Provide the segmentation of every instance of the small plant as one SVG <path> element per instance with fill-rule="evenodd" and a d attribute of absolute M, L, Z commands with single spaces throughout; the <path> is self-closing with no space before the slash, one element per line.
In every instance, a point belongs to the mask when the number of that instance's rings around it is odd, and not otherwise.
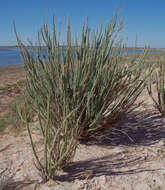
<path fill-rule="evenodd" d="M 122 27 L 123 19 L 117 27 L 117 16 L 115 15 L 113 19 L 108 22 L 104 30 L 102 26 L 91 34 L 90 28 L 83 25 L 81 31 L 81 39 L 75 38 L 71 41 L 71 35 L 69 19 L 68 20 L 66 39 L 66 45 L 60 45 L 60 37 L 57 38 L 54 20 L 53 18 L 53 30 L 51 35 L 46 24 L 44 24 L 39 33 L 37 47 L 31 41 L 29 47 L 24 46 L 15 31 L 21 55 L 26 73 L 26 80 L 27 92 L 31 100 L 34 109 L 38 117 L 41 132 L 43 139 L 44 153 L 41 159 L 37 153 L 36 146 L 34 145 L 29 125 L 27 119 L 27 114 L 24 118 L 21 113 L 20 116 L 27 126 L 32 147 L 36 160 L 37 166 L 42 172 L 46 179 L 52 178 L 56 172 L 56 170 L 68 165 L 74 155 L 78 143 L 78 139 L 88 137 L 95 132 L 104 128 L 104 126 L 108 126 L 117 119 L 124 113 L 128 111 L 144 88 L 145 81 L 147 77 L 146 70 L 144 73 L 144 56 L 136 63 L 135 59 L 128 63 L 121 61 L 122 53 L 124 49 L 122 43 L 115 43 L 117 35 Z"/>
<path fill-rule="evenodd" d="M 156 68 L 154 72 L 150 77 L 148 81 L 147 87 L 148 93 L 152 99 L 156 108 L 162 115 L 163 116 L 165 116 L 165 60 L 164 62 L 158 61 L 158 67 L 154 67 Z M 156 86 L 156 90 L 155 89 L 154 87 L 153 89 L 153 79 Z M 153 91 L 157 91 L 156 92 L 157 96 L 157 99 L 154 95 Z"/>
<path fill-rule="evenodd" d="M 0 171 L 0 190 L 5 190 L 5 189 L 11 182 L 13 177 L 13 173 L 11 173 L 7 168 Z"/>

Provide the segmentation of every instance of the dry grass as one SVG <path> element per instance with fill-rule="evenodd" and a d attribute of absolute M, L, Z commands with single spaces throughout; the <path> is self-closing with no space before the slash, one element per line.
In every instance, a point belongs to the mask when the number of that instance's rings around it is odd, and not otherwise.
<path fill-rule="evenodd" d="M 0 190 L 5 190 L 7 187 L 12 181 L 13 175 L 14 175 L 10 170 L 6 168 L 7 169 L 2 169 L 2 171 L 0 173 Z"/>

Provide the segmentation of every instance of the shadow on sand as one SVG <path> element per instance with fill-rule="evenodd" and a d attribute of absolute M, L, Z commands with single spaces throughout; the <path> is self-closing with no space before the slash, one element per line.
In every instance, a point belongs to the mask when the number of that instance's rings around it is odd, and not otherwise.
<path fill-rule="evenodd" d="M 108 129 L 97 134 L 97 140 L 95 137 L 91 138 L 88 142 L 81 142 L 88 145 L 95 145 L 104 147 L 121 146 L 131 147 L 132 146 L 148 146 L 154 144 L 160 140 L 165 138 L 165 122 L 163 118 L 156 112 L 146 110 L 148 112 L 142 111 L 144 112 L 134 112 L 129 114 L 120 121 L 114 125 L 114 129 L 110 131 Z M 138 167 L 146 161 L 141 157 L 137 155 L 133 159 L 130 155 L 130 158 L 121 156 L 128 153 L 123 151 L 123 152 L 113 154 L 97 159 L 93 159 L 79 162 L 75 162 L 68 167 L 63 171 L 67 172 L 63 175 L 55 177 L 55 180 L 64 181 L 72 181 L 76 179 L 86 179 L 91 177 L 95 177 L 103 175 L 107 176 L 114 175 L 121 175 L 134 174 L 149 171 L 156 171 L 142 167 Z M 131 169 L 135 167 L 137 169 Z M 155 170 L 160 170 L 159 168 Z"/>
<path fill-rule="evenodd" d="M 148 111 L 135 111 L 125 116 L 118 122 L 109 126 L 112 129 L 107 129 L 98 133 L 92 137 L 87 141 L 86 140 L 82 141 L 82 143 L 90 145 L 111 146 L 124 145 L 129 146 L 140 145 L 147 146 L 153 144 L 158 141 L 165 138 L 165 118 L 161 117 L 161 115 L 157 112 L 150 110 L 151 111 L 146 110 Z"/>

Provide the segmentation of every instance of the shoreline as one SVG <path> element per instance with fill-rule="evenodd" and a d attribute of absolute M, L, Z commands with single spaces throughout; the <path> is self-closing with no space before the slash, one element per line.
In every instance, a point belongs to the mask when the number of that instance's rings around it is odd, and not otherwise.
<path fill-rule="evenodd" d="M 23 68 L 24 67 L 23 63 L 20 63 L 16 64 L 4 64 L 0 65 L 0 72 L 2 72 L 2 70 L 16 68 Z M 165 49 L 160 53 L 155 53 L 156 51 L 155 52 L 146 54 L 147 58 L 149 56 L 164 56 L 165 50 Z M 141 52 L 139 53 L 132 53 L 128 54 L 130 53 L 126 54 L 122 54 L 124 55 L 128 57 L 128 58 L 134 56 L 140 56 L 145 53 Z M 131 49 L 127 49 L 128 51 Z M 143 50 L 138 50 L 141 51 Z M 133 50 L 132 48 L 131 50 Z M 136 51 L 138 51 L 137 49 Z M 150 49 L 149 51 L 151 51 Z"/>
<path fill-rule="evenodd" d="M 143 51 L 147 49 L 147 48 L 139 47 L 125 47 L 125 50 L 130 50 Z M 13 49 L 17 49 L 20 47 L 16 46 L 0 46 L 0 50 L 4 49 L 5 50 Z M 165 52 L 165 48 L 149 48 L 148 47 L 148 51 L 161 51 Z M 30 46 L 25 46 L 28 48 L 30 48 Z M 44 46 L 42 46 L 42 48 L 47 48 Z M 62 45 L 59 47 L 64 47 Z M 38 47 L 37 45 L 36 47 Z M 114 49 L 116 49 L 115 47 Z"/>

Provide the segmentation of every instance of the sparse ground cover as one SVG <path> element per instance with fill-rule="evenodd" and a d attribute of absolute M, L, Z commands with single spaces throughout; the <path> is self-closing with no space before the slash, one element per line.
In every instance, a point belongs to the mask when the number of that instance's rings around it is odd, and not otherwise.
<path fill-rule="evenodd" d="M 137 102 L 143 101 L 143 104 L 132 112 L 122 117 L 119 122 L 114 123 L 115 127 L 111 127 L 112 124 L 103 132 L 97 134 L 97 138 L 92 137 L 89 141 L 82 141 L 77 150 L 72 164 L 63 171 L 59 172 L 60 175 L 55 178 L 55 181 L 50 180 L 45 184 L 38 184 L 42 179 L 42 171 L 40 174 L 33 164 L 33 155 L 31 150 L 29 138 L 26 130 L 22 130 L 19 134 L 11 133 L 12 125 L 12 121 L 5 125 L 5 129 L 0 132 L 0 142 L 1 146 L 0 151 L 0 164 L 1 168 L 8 168 L 15 174 L 12 179 L 8 183 L 8 189 L 40 189 L 53 188 L 70 189 L 74 190 L 83 189 L 96 190 L 94 189 L 121 190 L 125 189 L 132 190 L 139 190 L 143 189 L 150 190 L 163 190 L 165 186 L 165 120 L 153 106 L 153 103 L 145 89 L 138 99 Z M 1 118 L 5 118 L 8 110 L 10 110 L 11 104 L 17 100 L 20 100 L 21 91 L 16 91 L 18 90 L 15 84 L 24 79 L 25 75 L 22 67 L 14 68 L 2 68 L 0 75 L 6 83 L 3 82 L 3 88 L 1 88 L 0 108 L 1 108 Z M 38 151 L 42 151 L 41 137 L 37 128 L 39 122 L 35 119 L 29 123 L 32 129 L 32 135 L 36 146 L 39 147 Z M 159 56 L 163 60 L 163 55 L 147 55 L 147 62 L 155 64 Z M 125 58 L 129 60 L 129 56 Z M 22 103 L 18 101 L 17 104 Z M 13 115 L 13 120 L 15 120 Z"/>
<path fill-rule="evenodd" d="M 22 92 L 24 84 L 25 74 L 23 67 L 24 66 L 10 66 L 6 67 L 0 67 L 0 131 L 4 129 L 6 125 L 10 125 L 12 123 L 12 119 L 14 119 L 10 113 L 11 111 L 14 112 L 15 112 L 14 107 L 14 102 L 19 100 L 20 105 L 21 104 L 21 100 Z"/>

